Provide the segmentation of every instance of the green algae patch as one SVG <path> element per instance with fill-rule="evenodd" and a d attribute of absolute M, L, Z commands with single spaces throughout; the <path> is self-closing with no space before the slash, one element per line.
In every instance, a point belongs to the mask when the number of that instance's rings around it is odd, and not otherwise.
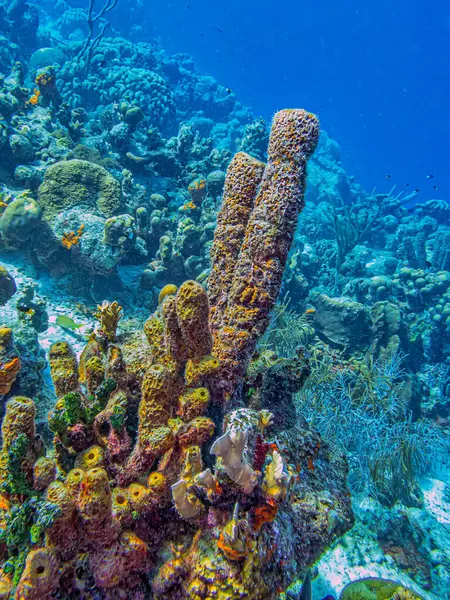
<path fill-rule="evenodd" d="M 348 584 L 341 593 L 340 600 L 424 600 L 421 596 L 417 595 L 400 584 L 394 581 L 377 578 L 366 578 Z"/>
<path fill-rule="evenodd" d="M 66 161 L 62 161 L 48 167 L 45 173 L 44 180 L 38 190 L 38 199 L 45 221 L 51 221 L 59 213 L 71 208 L 83 208 L 99 216 L 107 218 L 111 216 L 121 208 L 121 192 L 120 183 L 105 169 L 99 165 L 83 160 L 74 159 Z"/>

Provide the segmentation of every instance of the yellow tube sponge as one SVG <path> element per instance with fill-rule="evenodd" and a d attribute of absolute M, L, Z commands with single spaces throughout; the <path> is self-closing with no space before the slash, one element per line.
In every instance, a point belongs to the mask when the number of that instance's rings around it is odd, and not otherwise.
<path fill-rule="evenodd" d="M 172 360 L 179 364 L 185 363 L 188 355 L 186 344 L 186 341 L 183 337 L 182 332 L 178 318 L 177 309 L 176 298 L 172 296 L 166 299 L 162 307 L 162 314 L 164 322 L 164 345 L 167 353 Z"/>
<path fill-rule="evenodd" d="M 172 284 L 168 284 L 162 288 L 159 294 L 158 300 L 158 304 L 161 305 L 165 299 L 169 296 L 174 295 L 177 293 L 178 288 L 176 285 Z"/>
<path fill-rule="evenodd" d="M 76 356 L 70 345 L 66 342 L 60 341 L 51 345 L 49 356 L 50 370 L 57 397 L 61 396 L 67 393 L 78 389 L 78 368 Z"/>
<path fill-rule="evenodd" d="M 79 467 L 71 470 L 67 475 L 65 481 L 65 486 L 73 501 L 77 503 L 79 499 L 79 495 L 83 484 L 85 475 L 85 471 Z"/>
<path fill-rule="evenodd" d="M 207 294 L 203 287 L 195 281 L 186 281 L 180 287 L 176 296 L 176 305 L 178 322 L 180 327 L 188 357 L 192 359 L 197 359 L 203 356 L 211 354 L 212 346 L 212 339 L 209 327 L 209 306 Z"/>
<path fill-rule="evenodd" d="M 10 360 L 4 363 L 0 363 L 0 395 L 4 395 L 8 394 L 17 375 L 21 368 L 21 362 L 19 357 L 15 357 Z"/>
<path fill-rule="evenodd" d="M 145 486 L 138 483 L 132 483 L 128 489 L 128 495 L 132 512 L 133 511 L 136 511 L 137 514 L 140 515 L 150 508 L 150 497 L 148 489 Z"/>
<path fill-rule="evenodd" d="M 79 490 L 77 506 L 80 514 L 85 521 L 94 524 L 101 524 L 107 516 L 111 514 L 112 503 L 111 498 L 111 494 L 107 472 L 103 468 L 95 467 L 85 472 L 83 480 Z"/>
<path fill-rule="evenodd" d="M 265 164 L 242 152 L 238 152 L 232 159 L 227 169 L 221 207 L 218 216 L 213 245 L 211 249 L 211 272 L 208 279 L 208 293 L 210 304 L 210 325 L 213 333 L 217 330 L 221 323 L 224 310 L 227 304 L 228 295 L 232 284 L 235 268 L 244 238 L 248 220 L 252 211 L 258 187 L 262 178 Z"/>
<path fill-rule="evenodd" d="M 102 347 L 99 342 L 94 335 L 91 335 L 81 354 L 80 358 L 78 371 L 79 379 L 79 383 L 85 384 L 87 379 L 86 364 L 94 357 L 103 358 L 104 353 Z"/>
<path fill-rule="evenodd" d="M 70 492 L 70 487 L 65 485 L 62 481 L 54 481 L 48 486 L 46 493 L 46 499 L 59 507 L 61 513 L 59 519 L 63 519 L 69 520 L 73 518 L 73 513 L 75 509 L 75 503 Z"/>
<path fill-rule="evenodd" d="M 105 366 L 103 361 L 101 357 L 97 356 L 93 356 L 87 360 L 84 366 L 85 382 L 86 387 L 89 394 L 94 394 L 96 390 L 102 382 L 104 378 L 105 374 Z"/>
<path fill-rule="evenodd" d="M 126 521 L 131 517 L 132 510 L 129 494 L 129 490 L 126 488 L 115 487 L 112 492 L 112 513 L 113 517 L 121 523 L 121 524 Z"/>
<path fill-rule="evenodd" d="M 190 389 L 180 396 L 179 401 L 178 413 L 185 422 L 191 421 L 193 419 L 202 415 L 205 411 L 209 403 L 210 397 L 208 389 L 201 387 L 202 388 Z"/>
<path fill-rule="evenodd" d="M 150 347 L 152 357 L 155 362 L 161 362 L 166 354 L 164 340 L 164 322 L 155 314 L 149 317 L 144 324 L 144 332 Z"/>
<path fill-rule="evenodd" d="M 16 350 L 13 342 L 12 329 L 3 325 L 4 326 L 0 326 L 0 396 L 8 394 L 17 375 L 21 368 L 21 362 Z"/>
<path fill-rule="evenodd" d="M 59 581 L 58 570 L 58 564 L 54 556 L 50 550 L 45 548 L 40 548 L 35 550 L 30 551 L 27 557 L 24 570 L 21 577 L 14 596 L 15 600 L 46 600 L 50 599 L 53 592 L 57 589 Z"/>
<path fill-rule="evenodd" d="M 210 354 L 194 360 L 191 359 L 186 362 L 185 375 L 186 385 L 190 387 L 196 387 L 201 386 L 205 387 L 218 372 L 219 371 L 220 363 L 218 359 Z"/>
<path fill-rule="evenodd" d="M 47 457 L 40 457 L 35 463 L 33 467 L 33 488 L 38 491 L 43 491 L 55 480 L 56 476 L 56 466 L 55 462 L 51 459 Z"/>
<path fill-rule="evenodd" d="M 86 470 L 97 467 L 103 467 L 105 458 L 103 449 L 99 446 L 91 446 L 80 454 L 77 457 L 75 461 L 75 467 L 78 467 L 79 469 Z"/>
<path fill-rule="evenodd" d="M 135 573 L 145 571 L 148 565 L 149 553 L 146 543 L 133 532 L 124 530 L 117 541 L 93 555 L 90 561 L 96 584 L 99 588 L 113 588 L 118 585 L 127 577 L 132 577 Z M 118 597 L 114 594 L 106 597 Z M 128 595 L 120 597 L 130 597 Z"/>
<path fill-rule="evenodd" d="M 194 419 L 181 427 L 181 428 L 177 433 L 177 441 L 181 448 L 186 448 L 193 445 L 202 446 L 204 443 L 208 442 L 214 433 L 215 429 L 215 423 L 209 418 L 201 416 Z"/>
<path fill-rule="evenodd" d="M 160 496 L 164 495 L 167 490 L 167 481 L 165 476 L 161 472 L 155 471 L 149 475 L 147 479 L 147 487 L 152 497 Z"/>
<path fill-rule="evenodd" d="M 0 570 L 0 600 L 10 600 L 13 585 L 13 581 L 12 579 L 13 575 L 9 573 L 6 573 L 2 570 Z"/>
<path fill-rule="evenodd" d="M 243 377 L 258 340 L 268 325 L 270 313 L 280 292 L 282 277 L 297 224 L 299 212 L 303 209 L 306 184 L 306 165 L 317 145 L 319 133 L 319 123 L 316 116 L 303 110 L 281 110 L 273 118 L 268 151 L 268 160 L 253 208 L 247 222 L 245 233 L 235 265 L 231 284 L 220 308 L 223 315 L 220 327 L 214 330 L 214 354 L 221 361 L 221 379 L 223 383 L 223 402 L 232 395 L 238 383 Z M 216 294 L 218 285 L 212 278 L 212 303 L 217 304 Z M 224 242 L 219 238 L 213 242 L 213 248 Z"/>
<path fill-rule="evenodd" d="M 6 402 L 6 408 L 2 426 L 2 437 L 3 443 L 2 448 L 2 452 L 7 452 L 19 434 L 24 434 L 30 441 L 34 441 L 36 433 L 35 424 L 35 420 L 36 410 L 34 402 L 29 398 L 21 396 L 15 396 Z"/>
<path fill-rule="evenodd" d="M 75 520 L 76 504 L 65 484 L 60 481 L 53 481 L 47 489 L 45 497 L 47 501 L 58 506 L 60 510 L 60 514 L 54 521 L 46 533 L 46 538 L 47 546 L 56 548 L 59 553 L 68 557 L 72 555 L 76 550 L 78 543 L 78 532 L 75 525 Z"/>
<path fill-rule="evenodd" d="M 165 366 L 159 364 L 151 366 L 146 372 L 142 384 L 142 396 L 138 411 L 139 419 L 139 437 L 149 431 L 161 425 L 165 425 L 172 414 L 176 398 L 174 395 L 174 383 L 173 376 Z"/>

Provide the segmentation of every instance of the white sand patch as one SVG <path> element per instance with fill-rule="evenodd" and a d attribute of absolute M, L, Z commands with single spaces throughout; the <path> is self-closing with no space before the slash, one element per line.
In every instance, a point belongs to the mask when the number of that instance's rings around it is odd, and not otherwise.
<path fill-rule="evenodd" d="M 435 517 L 438 522 L 445 524 L 450 525 L 450 502 L 444 500 L 444 496 L 445 482 L 438 479 L 425 479 L 422 484 L 424 495 L 425 506 L 428 512 Z"/>

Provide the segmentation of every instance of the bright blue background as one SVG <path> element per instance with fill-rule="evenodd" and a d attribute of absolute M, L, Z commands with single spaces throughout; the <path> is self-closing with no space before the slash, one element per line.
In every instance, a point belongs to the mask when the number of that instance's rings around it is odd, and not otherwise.
<path fill-rule="evenodd" d="M 406 182 L 421 189 L 420 201 L 435 197 L 450 198 L 450 5 L 446 0 L 379 0 L 375 2 L 351 0 L 144 0 L 143 4 L 153 31 L 168 50 L 191 53 L 204 71 L 213 75 L 223 84 L 231 88 L 243 102 L 251 105 L 256 114 L 269 118 L 280 107 L 301 106 L 318 113 L 324 127 L 341 145 L 344 166 L 369 189 L 376 185 L 379 191 L 386 191 L 395 183 L 402 188 Z M 436 176 L 432 181 L 424 179 L 429 172 Z M 120 0 L 116 11 L 123 12 L 124 8 Z M 386 174 L 393 177 L 386 182 Z"/>

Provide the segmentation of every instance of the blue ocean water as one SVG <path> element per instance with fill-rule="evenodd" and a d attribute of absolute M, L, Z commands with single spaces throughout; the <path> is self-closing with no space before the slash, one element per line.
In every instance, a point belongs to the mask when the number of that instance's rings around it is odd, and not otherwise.
<path fill-rule="evenodd" d="M 144 5 L 143 11 L 154 31 L 172 51 L 192 52 L 204 69 L 230 88 L 259 115 L 267 119 L 282 106 L 305 105 L 318 114 L 325 129 L 341 143 L 343 165 L 369 189 L 375 187 L 382 192 L 388 191 L 393 183 L 400 189 L 421 189 L 420 199 L 448 197 L 450 189 L 450 164 L 448 154 L 450 135 L 447 100 L 450 88 L 449 48 L 450 14 L 448 3 L 438 0 L 427 6 L 412 4 L 406 0 L 393 3 L 388 0 L 362 4 L 352 0 L 260 1 L 255 0 L 218 2 L 181 0 L 166 2 L 159 0 Z M 425 178 L 430 174 L 435 176 L 432 181 Z"/>
<path fill-rule="evenodd" d="M 306 2 L 93 0 L 0 0 L 0 599 L 23 600 L 450 600 L 450 186 L 448 97 L 450 12 L 444 2 L 421 8 L 402 1 L 361 6 L 351 0 Z"/>

